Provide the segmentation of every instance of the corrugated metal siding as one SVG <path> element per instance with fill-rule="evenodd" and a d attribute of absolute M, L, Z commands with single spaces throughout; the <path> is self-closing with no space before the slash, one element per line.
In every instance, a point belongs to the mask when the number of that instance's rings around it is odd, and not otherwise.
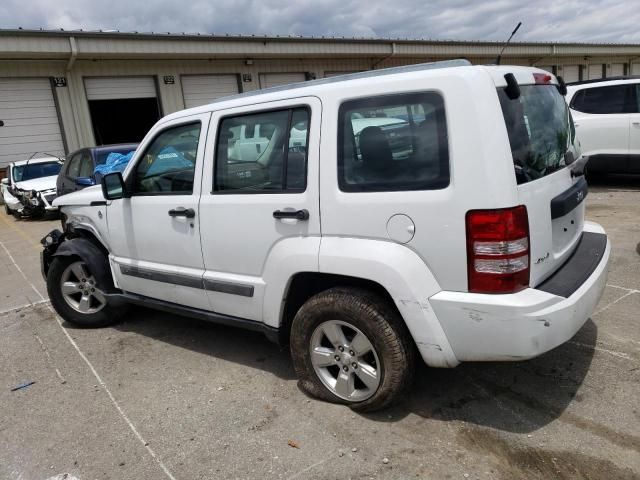
<path fill-rule="evenodd" d="M 590 64 L 588 67 L 588 79 L 598 79 L 602 78 L 602 64 Z"/>
<path fill-rule="evenodd" d="M 4 122 L 4 126 L 0 127 L 0 169 L 13 161 L 26 159 L 36 152 L 44 152 L 60 156 L 65 155 L 60 127 L 50 82 L 48 78 L 30 78 L 14 79 L 0 78 L 0 119 Z"/>
<path fill-rule="evenodd" d="M 87 99 L 92 100 L 125 99 L 130 98 L 154 98 L 157 96 L 154 79 L 153 77 L 102 77 L 98 78 L 85 78 L 84 81 L 86 91 Z"/>
<path fill-rule="evenodd" d="M 570 82 L 575 82 L 579 81 L 579 73 L 580 65 L 564 65 L 562 69 L 559 73 L 567 83 Z"/>
<path fill-rule="evenodd" d="M 219 98 L 235 94 L 239 92 L 237 75 L 186 75 L 181 77 L 185 109 L 210 103 Z"/>
<path fill-rule="evenodd" d="M 260 73 L 260 88 L 266 88 L 293 83 L 302 82 L 306 80 L 305 73 Z"/>
<path fill-rule="evenodd" d="M 624 66 L 626 66 L 622 63 L 612 63 L 611 66 L 610 72 L 608 72 L 608 76 L 620 76 L 624 75 Z"/>

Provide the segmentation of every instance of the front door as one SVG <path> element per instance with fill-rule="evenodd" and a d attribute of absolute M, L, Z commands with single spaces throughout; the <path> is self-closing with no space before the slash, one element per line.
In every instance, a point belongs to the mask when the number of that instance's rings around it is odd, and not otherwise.
<path fill-rule="evenodd" d="M 215 160 L 207 163 L 203 177 L 203 192 L 200 204 L 201 231 L 205 269 L 204 281 L 213 311 L 257 321 L 274 321 L 263 317 L 263 300 L 269 289 L 288 281 L 286 260 L 296 256 L 296 266 L 302 271 L 316 271 L 320 240 L 319 184 L 320 101 L 315 96 L 230 109 L 212 114 L 206 158 Z M 260 133 L 260 147 L 246 148 L 246 132 Z"/>
<path fill-rule="evenodd" d="M 203 264 L 198 213 L 203 155 L 209 114 L 201 114 L 183 118 L 157 127 L 146 138 L 125 173 L 125 181 L 130 197 L 113 201 L 107 208 L 113 270 L 119 286 L 122 290 L 190 307 L 208 309 L 208 300 L 202 285 Z"/>

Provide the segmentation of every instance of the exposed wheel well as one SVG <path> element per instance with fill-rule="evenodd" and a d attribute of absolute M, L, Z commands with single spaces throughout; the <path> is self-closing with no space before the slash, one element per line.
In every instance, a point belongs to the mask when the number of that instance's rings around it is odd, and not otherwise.
<path fill-rule="evenodd" d="M 366 279 L 354 277 L 332 274 L 313 272 L 303 272 L 295 275 L 291 278 L 286 295 L 284 299 L 284 306 L 283 315 L 279 331 L 279 343 L 283 345 L 288 345 L 291 326 L 293 319 L 300 308 L 308 299 L 317 294 L 335 287 L 355 287 L 365 289 L 378 295 L 400 314 L 391 296 L 383 286 L 376 282 Z"/>
<path fill-rule="evenodd" d="M 91 231 L 81 227 L 71 227 L 67 226 L 65 233 L 67 238 L 71 239 L 74 238 L 82 238 L 86 239 L 90 241 L 108 258 L 109 253 L 106 248 Z"/>

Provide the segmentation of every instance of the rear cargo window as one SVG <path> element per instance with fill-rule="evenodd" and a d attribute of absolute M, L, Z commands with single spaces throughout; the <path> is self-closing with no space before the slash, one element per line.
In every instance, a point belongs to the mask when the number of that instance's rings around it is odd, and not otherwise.
<path fill-rule="evenodd" d="M 521 85 L 519 98 L 510 100 L 502 88 L 497 89 L 508 133 L 515 169 L 517 183 L 521 184 L 541 178 L 565 167 L 567 163 L 566 155 L 575 140 L 575 132 L 571 115 L 563 97 L 559 93 L 555 85 Z"/>
<path fill-rule="evenodd" d="M 449 183 L 449 162 L 447 134 L 443 99 L 439 94 L 430 92 L 380 96 L 349 101 L 342 104 L 339 111 L 338 154 L 338 175 L 340 190 L 350 192 L 421 190 L 445 188 Z"/>

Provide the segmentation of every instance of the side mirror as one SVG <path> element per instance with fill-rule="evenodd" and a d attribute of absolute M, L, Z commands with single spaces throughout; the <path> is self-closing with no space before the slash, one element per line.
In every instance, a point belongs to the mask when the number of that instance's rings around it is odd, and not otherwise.
<path fill-rule="evenodd" d="M 101 184 L 104 198 L 107 200 L 113 200 L 122 198 L 126 196 L 125 184 L 124 183 L 121 172 L 114 172 L 106 175 L 102 177 Z"/>
<path fill-rule="evenodd" d="M 75 179 L 75 183 L 77 186 L 81 186 L 85 187 L 88 186 L 92 186 L 96 184 L 95 180 L 91 177 L 78 177 Z"/>
<path fill-rule="evenodd" d="M 9 178 L 4 178 L 1 180 L 1 184 L 7 186 L 9 185 Z"/>

